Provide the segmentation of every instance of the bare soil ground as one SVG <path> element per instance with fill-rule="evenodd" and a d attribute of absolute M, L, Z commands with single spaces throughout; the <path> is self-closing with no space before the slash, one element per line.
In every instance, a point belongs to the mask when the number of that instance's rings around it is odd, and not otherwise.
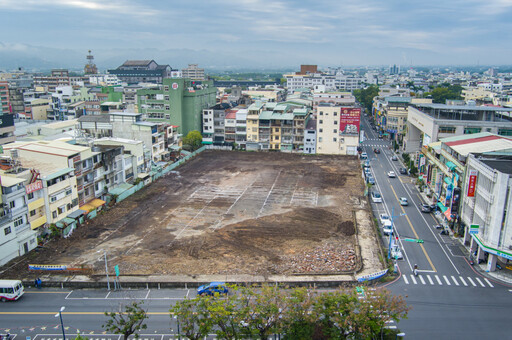
<path fill-rule="evenodd" d="M 363 184 L 357 158 L 349 156 L 301 156 L 296 154 L 206 151 L 170 174 L 138 192 L 79 228 L 68 238 L 50 242 L 41 249 L 2 267 L 0 277 L 28 277 L 27 264 L 65 264 L 77 267 L 81 265 L 91 266 L 96 273 L 104 273 L 102 249 L 107 250 L 110 266 L 117 264 L 124 275 L 215 274 L 331 274 L 354 271 L 362 261 L 356 246 L 354 210 L 365 210 L 363 215 L 369 218 L 368 207 L 362 203 Z M 366 235 L 374 244 L 374 235 Z"/>

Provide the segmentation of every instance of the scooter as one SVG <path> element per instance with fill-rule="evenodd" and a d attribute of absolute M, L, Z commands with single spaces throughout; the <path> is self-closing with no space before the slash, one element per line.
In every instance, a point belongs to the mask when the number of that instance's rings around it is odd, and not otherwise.
<path fill-rule="evenodd" d="M 470 256 L 469 259 L 469 263 L 472 267 L 474 265 L 474 261 L 472 256 Z"/>
<path fill-rule="evenodd" d="M 418 267 L 415 263 L 413 271 L 414 275 L 414 276 L 418 276 Z"/>
<path fill-rule="evenodd" d="M 434 226 L 436 230 L 437 229 L 440 230 L 438 229 L 443 229 L 443 226 L 439 225 L 436 225 Z"/>
<path fill-rule="evenodd" d="M 449 235 L 449 234 L 448 230 L 443 229 L 440 233 L 440 235 Z"/>

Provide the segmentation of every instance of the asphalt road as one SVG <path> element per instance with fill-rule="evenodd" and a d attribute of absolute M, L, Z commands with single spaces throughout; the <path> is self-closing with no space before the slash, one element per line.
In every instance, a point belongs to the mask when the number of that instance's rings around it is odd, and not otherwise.
<path fill-rule="evenodd" d="M 458 241 L 449 236 L 441 235 L 433 226 L 438 224 L 432 214 L 422 213 L 419 208 L 422 200 L 410 177 L 399 174 L 398 168 L 403 166 L 402 162 L 390 160 L 393 154 L 388 141 L 379 139 L 377 134 L 370 126 L 367 119 L 362 119 L 362 126 L 367 140 L 361 144 L 369 156 L 372 172 L 377 184 L 369 191 L 375 190 L 380 192 L 383 198 L 383 203 L 371 203 L 376 216 L 381 213 L 386 213 L 390 216 L 394 216 L 395 235 L 404 256 L 403 260 L 397 261 L 401 275 L 397 280 L 387 286 L 393 293 L 403 295 L 412 309 L 407 320 L 403 320 L 398 326 L 406 334 L 406 338 L 419 339 L 499 339 L 512 338 L 512 333 L 507 325 L 512 311 L 512 287 L 486 277 L 469 265 Z M 400 206 L 399 197 L 406 197 L 410 205 Z M 397 174 L 397 178 L 389 178 L 386 173 L 391 170 Z M 419 276 L 413 276 L 413 267 L 418 264 Z M 381 154 L 374 154 L 374 148 L 380 148 Z M 410 242 L 420 238 L 424 243 Z M 384 237 L 384 243 L 388 244 L 389 237 Z"/>

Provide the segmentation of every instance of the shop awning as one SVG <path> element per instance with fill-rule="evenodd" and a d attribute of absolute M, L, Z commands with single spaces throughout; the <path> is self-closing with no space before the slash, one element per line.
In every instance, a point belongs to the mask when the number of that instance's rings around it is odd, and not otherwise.
<path fill-rule="evenodd" d="M 457 168 L 457 167 L 453 162 L 449 161 L 446 164 L 446 165 L 449 169 L 453 171 L 453 170 Z"/>
<path fill-rule="evenodd" d="M 451 184 L 452 183 L 452 179 L 448 177 L 444 177 L 444 182 L 447 184 Z"/>
<path fill-rule="evenodd" d="M 437 205 L 440 210 L 444 213 L 448 208 L 444 206 L 441 202 L 438 202 Z"/>
<path fill-rule="evenodd" d="M 451 221 L 452 220 L 451 215 L 451 210 L 450 208 L 446 208 L 446 211 L 443 212 L 448 221 Z"/>
<path fill-rule="evenodd" d="M 81 209 L 87 212 L 87 213 L 105 204 L 106 202 L 100 199 L 93 199 L 93 200 L 82 206 L 79 208 Z"/>
<path fill-rule="evenodd" d="M 87 211 L 81 209 L 77 209 L 79 210 L 74 211 L 66 216 L 69 218 L 76 219 L 78 218 L 87 212 Z"/>

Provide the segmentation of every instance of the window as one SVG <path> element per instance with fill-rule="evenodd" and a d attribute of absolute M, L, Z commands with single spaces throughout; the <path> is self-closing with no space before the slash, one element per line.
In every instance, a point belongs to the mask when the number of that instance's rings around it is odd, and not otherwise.
<path fill-rule="evenodd" d="M 498 129 L 498 135 L 507 136 L 512 136 L 512 129 Z"/>
<path fill-rule="evenodd" d="M 66 206 L 64 205 L 59 207 L 58 208 L 58 214 L 61 214 L 65 212 L 66 210 Z"/>
<path fill-rule="evenodd" d="M 30 200 L 34 198 L 34 193 L 29 193 L 28 196 L 28 200 Z"/>
<path fill-rule="evenodd" d="M 338 125 L 338 122 L 336 121 L 334 121 L 334 125 Z"/>
<path fill-rule="evenodd" d="M 337 138 L 335 137 L 333 137 L 333 142 L 336 142 L 337 140 Z"/>
<path fill-rule="evenodd" d="M 57 215 L 57 211 L 53 211 L 52 214 L 52 218 L 57 218 L 58 214 Z"/>
<path fill-rule="evenodd" d="M 323 124 L 323 120 L 319 120 L 319 124 Z"/>
<path fill-rule="evenodd" d="M 23 224 L 23 217 L 21 216 L 17 218 L 14 221 L 14 226 L 17 227 Z"/>
<path fill-rule="evenodd" d="M 481 128 L 464 128 L 464 134 L 472 134 L 481 132 Z"/>
<path fill-rule="evenodd" d="M 320 110 L 319 115 L 323 115 L 323 111 L 321 111 Z"/>
<path fill-rule="evenodd" d="M 333 115 L 336 116 L 337 116 L 337 112 L 334 112 Z"/>
<path fill-rule="evenodd" d="M 319 128 L 319 133 L 322 133 L 323 131 L 323 129 L 321 128 Z"/>
<path fill-rule="evenodd" d="M 322 137 L 319 137 L 318 140 L 320 142 L 322 142 Z"/>
<path fill-rule="evenodd" d="M 10 208 L 14 208 L 15 206 L 15 201 L 11 201 L 9 204 Z"/>
<path fill-rule="evenodd" d="M 333 129 L 333 133 L 337 133 L 337 129 Z"/>
<path fill-rule="evenodd" d="M 439 133 L 455 133 L 456 129 L 455 127 L 444 126 L 440 126 L 439 129 Z"/>
<path fill-rule="evenodd" d="M 36 215 L 36 210 L 35 209 L 30 211 L 30 215 L 31 217 L 35 215 Z"/>
<path fill-rule="evenodd" d="M 68 211 L 72 209 L 72 207 L 71 203 L 68 203 L 66 206 L 66 208 Z"/>
<path fill-rule="evenodd" d="M 4 229 L 4 234 L 7 235 L 11 233 L 11 227 L 8 227 Z"/>
<path fill-rule="evenodd" d="M 169 86 L 165 85 L 164 87 L 164 91 L 169 91 Z"/>

